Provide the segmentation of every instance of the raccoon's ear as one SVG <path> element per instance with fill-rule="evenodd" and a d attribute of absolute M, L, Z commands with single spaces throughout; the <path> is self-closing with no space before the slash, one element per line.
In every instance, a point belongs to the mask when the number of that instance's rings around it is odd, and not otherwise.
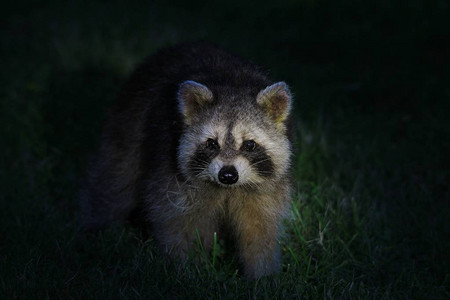
<path fill-rule="evenodd" d="M 289 114 L 291 107 L 292 97 L 289 88 L 285 82 L 279 82 L 265 88 L 265 89 L 260 91 L 257 96 L 257 102 L 276 123 L 277 125 L 281 125 L 285 121 Z"/>
<path fill-rule="evenodd" d="M 177 96 L 178 100 L 178 106 L 181 113 L 183 114 L 186 124 L 191 124 L 192 117 L 196 110 L 206 104 L 212 102 L 213 98 L 212 92 L 205 86 L 197 82 L 193 81 L 186 81 L 180 84 Z"/>

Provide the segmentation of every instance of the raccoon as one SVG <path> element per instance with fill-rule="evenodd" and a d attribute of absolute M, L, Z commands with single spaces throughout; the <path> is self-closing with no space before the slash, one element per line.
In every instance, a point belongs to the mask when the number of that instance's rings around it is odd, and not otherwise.
<path fill-rule="evenodd" d="M 290 176 L 291 144 L 288 132 L 292 98 L 289 88 L 284 82 L 274 82 L 258 67 L 214 45 L 201 42 L 174 46 L 149 57 L 132 75 L 121 91 L 104 130 L 100 149 L 95 161 L 90 168 L 86 184 L 82 191 L 82 222 L 85 230 L 97 230 L 116 222 L 137 222 L 151 229 L 151 233 L 164 251 L 184 261 L 198 236 L 206 249 L 212 249 L 214 234 L 221 238 L 225 227 L 230 231 L 245 277 L 254 279 L 277 272 L 279 268 L 280 252 L 277 240 L 279 236 L 283 218 L 287 213 L 290 202 L 291 181 Z"/>

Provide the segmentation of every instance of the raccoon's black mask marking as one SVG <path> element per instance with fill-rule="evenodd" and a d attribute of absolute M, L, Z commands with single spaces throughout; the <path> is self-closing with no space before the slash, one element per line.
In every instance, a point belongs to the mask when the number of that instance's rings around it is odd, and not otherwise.
<path fill-rule="evenodd" d="M 274 172 L 274 165 L 270 157 L 266 152 L 265 148 L 257 143 L 252 151 L 242 151 L 242 155 L 249 160 L 251 167 L 256 169 L 259 176 L 264 177 L 271 177 Z"/>
<path fill-rule="evenodd" d="M 239 153 L 249 161 L 251 167 L 255 169 L 259 176 L 267 178 L 272 176 L 274 173 L 274 165 L 270 157 L 263 146 L 256 144 L 252 151 L 248 151 L 242 150 L 238 152 L 234 150 L 235 155 Z M 221 150 L 220 148 L 212 147 L 208 146 L 208 142 L 198 147 L 188 164 L 188 168 L 194 175 L 198 175 L 207 168 L 213 159 L 220 154 Z"/>
<path fill-rule="evenodd" d="M 199 175 L 202 171 L 206 169 L 214 158 L 220 153 L 220 149 L 218 148 L 212 147 L 208 147 L 208 144 L 206 143 L 197 148 L 191 160 L 189 161 L 188 166 L 189 170 L 191 170 L 195 175 Z"/>

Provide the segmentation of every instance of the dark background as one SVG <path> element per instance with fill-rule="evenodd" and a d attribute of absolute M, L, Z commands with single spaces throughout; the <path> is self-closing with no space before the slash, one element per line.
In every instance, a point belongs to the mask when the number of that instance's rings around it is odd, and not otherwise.
<path fill-rule="evenodd" d="M 361 1 L 302 0 L 273 2 L 213 1 L 18 1 L 1 6 L 0 37 L 1 48 L 0 97 L 0 293 L 10 298 L 33 296 L 46 297 L 201 297 L 293 297 L 449 298 L 449 209 L 450 123 L 450 1 Z M 278 276 L 251 283 L 242 279 L 233 259 L 219 256 L 220 268 L 211 267 L 206 256 L 204 268 L 189 267 L 181 271 L 163 260 L 152 240 L 143 240 L 133 229 L 118 227 L 102 233 L 96 241 L 84 242 L 77 237 L 78 223 L 77 191 L 89 157 L 95 150 L 106 113 L 125 78 L 142 59 L 162 47 L 185 41 L 199 39 L 213 41 L 257 63 L 268 67 L 276 79 L 287 81 L 294 93 L 297 133 L 294 169 L 297 190 L 290 224 L 283 242 L 283 272 Z"/>

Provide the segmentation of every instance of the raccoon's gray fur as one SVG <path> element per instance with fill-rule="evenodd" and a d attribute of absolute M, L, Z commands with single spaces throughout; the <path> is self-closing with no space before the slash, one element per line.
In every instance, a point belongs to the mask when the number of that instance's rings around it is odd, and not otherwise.
<path fill-rule="evenodd" d="M 249 278 L 256 278 L 276 272 L 279 268 L 279 248 L 277 244 L 282 219 L 286 214 L 290 201 L 290 181 L 289 172 L 291 145 L 287 135 L 287 126 L 291 103 L 291 95 L 285 82 L 274 83 L 258 67 L 205 42 L 176 46 L 162 51 L 151 57 L 135 71 L 121 92 L 105 128 L 99 153 L 91 169 L 82 195 L 82 212 L 84 229 L 91 230 L 102 228 L 114 222 L 130 221 L 144 223 L 166 252 L 183 259 L 199 235 L 205 248 L 211 248 L 215 231 L 221 237 L 224 225 L 231 230 L 245 275 Z"/>

